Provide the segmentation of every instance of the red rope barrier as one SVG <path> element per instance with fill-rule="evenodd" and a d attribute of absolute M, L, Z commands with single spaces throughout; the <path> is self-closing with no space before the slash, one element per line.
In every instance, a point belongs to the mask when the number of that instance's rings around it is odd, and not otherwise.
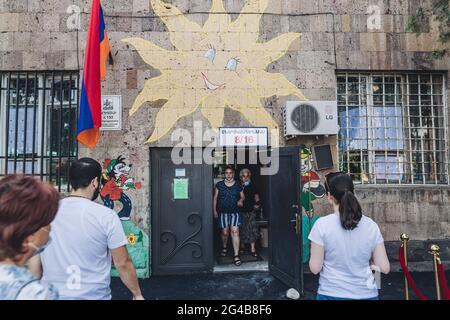
<path fill-rule="evenodd" d="M 442 264 L 438 262 L 437 267 L 438 273 L 439 275 L 440 285 L 442 293 L 442 297 L 443 296 L 445 300 L 450 300 L 450 290 L 447 285 L 447 282 L 444 268 Z"/>
<path fill-rule="evenodd" d="M 420 300 L 427 300 L 426 298 L 420 291 L 417 287 L 410 273 L 406 264 L 406 263 L 403 250 L 403 246 L 401 246 L 399 250 L 399 257 L 400 263 L 407 280 L 409 285 L 416 295 Z"/>

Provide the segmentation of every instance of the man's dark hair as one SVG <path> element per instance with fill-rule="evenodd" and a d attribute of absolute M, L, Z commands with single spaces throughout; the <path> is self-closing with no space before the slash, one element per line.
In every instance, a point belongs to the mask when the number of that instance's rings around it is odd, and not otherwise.
<path fill-rule="evenodd" d="M 82 158 L 72 163 L 69 172 L 69 179 L 71 187 L 76 191 L 81 188 L 86 188 L 91 182 L 94 178 L 98 178 L 100 183 L 101 176 L 102 172 L 102 168 L 100 164 L 95 160 L 91 158 Z"/>
<path fill-rule="evenodd" d="M 231 171 L 235 172 L 235 170 L 233 166 L 232 165 L 228 165 L 225 167 L 225 171 L 228 170 L 233 170 Z"/>

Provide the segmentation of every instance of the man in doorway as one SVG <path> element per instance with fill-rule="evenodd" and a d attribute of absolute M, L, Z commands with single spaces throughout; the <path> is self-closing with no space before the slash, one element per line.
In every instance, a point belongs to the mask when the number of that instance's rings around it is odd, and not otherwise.
<path fill-rule="evenodd" d="M 227 248 L 228 240 L 231 230 L 232 244 L 234 252 L 233 261 L 236 266 L 240 266 L 242 262 L 241 261 L 239 255 L 240 241 L 239 228 L 241 224 L 240 208 L 243 207 L 245 198 L 242 186 L 239 182 L 234 179 L 235 171 L 232 166 L 227 166 L 225 170 L 225 179 L 217 183 L 215 187 L 214 198 L 214 204 L 213 208 L 214 214 L 214 218 L 218 219 L 218 225 L 221 230 L 222 249 L 220 255 L 224 258 L 227 254 Z"/>
<path fill-rule="evenodd" d="M 131 292 L 134 300 L 143 300 L 135 269 L 126 247 L 127 240 L 117 213 L 110 209 L 94 202 L 100 193 L 100 181 L 102 173 L 102 166 L 92 158 L 82 158 L 72 163 L 69 172 L 69 181 L 73 190 L 68 197 L 60 201 L 60 206 L 56 218 L 51 225 L 52 245 L 48 247 L 34 263 L 33 268 L 37 274 L 43 271 L 43 280 L 56 286 L 62 300 L 111 300 L 110 284 L 111 258 L 118 271 L 121 279 Z M 42 261 L 42 270 L 39 266 Z"/>
<path fill-rule="evenodd" d="M 245 199 L 244 204 L 241 210 L 242 214 L 243 222 L 240 232 L 241 236 L 241 240 L 244 245 L 250 244 L 251 250 L 251 255 L 256 258 L 260 257 L 259 256 L 256 250 L 256 241 L 260 236 L 258 225 L 256 219 L 256 212 L 260 207 L 260 197 L 257 189 L 255 185 L 251 179 L 251 170 L 245 168 L 240 171 L 240 177 L 244 192 Z"/>

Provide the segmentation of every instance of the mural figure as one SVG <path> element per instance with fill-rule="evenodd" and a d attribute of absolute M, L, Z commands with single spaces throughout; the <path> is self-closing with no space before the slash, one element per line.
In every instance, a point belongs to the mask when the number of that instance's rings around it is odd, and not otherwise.
<path fill-rule="evenodd" d="M 268 6 L 269 0 L 247 0 L 239 16 L 233 21 L 225 9 L 222 0 L 213 0 L 208 19 L 202 26 L 190 20 L 174 5 L 158 0 L 150 1 L 156 15 L 160 17 L 167 27 L 174 50 L 166 50 L 147 40 L 140 38 L 128 38 L 121 40 L 134 47 L 145 62 L 152 67 L 159 70 L 162 74 L 146 81 L 143 89 L 137 97 L 130 111 L 130 116 L 136 113 L 144 103 L 162 99 L 167 101 L 157 113 L 153 131 L 146 143 L 151 143 L 157 141 L 169 132 L 180 118 L 190 115 L 199 108 L 214 130 L 221 127 L 223 123 L 225 106 L 241 113 L 252 126 L 261 126 L 278 131 L 278 125 L 270 114 L 264 107 L 260 100 L 274 96 L 295 96 L 301 100 L 307 100 L 297 86 L 289 81 L 283 74 L 265 71 L 268 66 L 285 55 L 293 43 L 299 40 L 301 33 L 286 33 L 267 42 L 258 42 L 260 34 L 260 20 Z M 272 143 L 278 144 L 278 139 Z"/>
<path fill-rule="evenodd" d="M 100 194 L 103 202 L 109 208 L 114 209 L 114 204 L 117 200 L 122 204 L 122 208 L 118 214 L 121 220 L 125 221 L 130 219 L 132 208 L 132 203 L 129 197 L 123 192 L 131 189 L 134 190 L 141 188 L 141 182 L 134 183 L 134 181 L 129 175 L 132 165 L 128 165 L 123 161 L 126 159 L 120 156 L 116 159 L 110 160 L 105 160 L 103 167 L 104 170 L 103 175 L 103 187 Z"/>
<path fill-rule="evenodd" d="M 316 200 L 324 197 L 326 193 L 325 187 L 321 184 L 320 177 L 313 169 L 313 159 L 311 150 L 303 145 L 300 156 L 301 168 L 301 181 L 303 186 L 301 196 L 302 211 L 306 214 L 302 216 L 303 236 L 303 262 L 306 263 L 309 259 L 310 245 L 308 237 L 310 230 L 318 218 L 315 214 L 315 210 L 313 202 Z"/>
<path fill-rule="evenodd" d="M 149 239 L 148 235 L 131 221 L 132 210 L 133 208 L 131 199 L 124 193 L 130 190 L 138 190 L 142 188 L 141 182 L 135 183 L 133 178 L 129 178 L 132 165 L 126 163 L 124 156 L 120 156 L 115 159 L 106 159 L 103 165 L 102 188 L 100 195 L 105 206 L 114 210 L 116 201 L 123 205 L 118 214 L 122 222 L 122 226 L 128 241 L 127 248 L 136 270 L 138 277 L 144 278 L 149 276 Z M 120 276 L 114 266 L 111 272 L 112 276 Z"/>
<path fill-rule="evenodd" d="M 321 184 L 320 177 L 313 169 L 313 159 L 311 150 L 304 146 L 301 149 L 301 178 L 303 187 L 302 192 L 302 204 L 306 214 L 309 216 L 315 216 L 313 201 L 319 198 L 323 198 L 326 192 L 324 186 Z"/>
<path fill-rule="evenodd" d="M 149 238 L 147 234 L 130 221 L 122 221 L 122 226 L 127 237 L 128 242 L 127 249 L 135 267 L 138 277 L 148 277 L 149 273 Z M 117 270 L 113 267 L 112 274 L 114 276 L 119 276 Z"/>

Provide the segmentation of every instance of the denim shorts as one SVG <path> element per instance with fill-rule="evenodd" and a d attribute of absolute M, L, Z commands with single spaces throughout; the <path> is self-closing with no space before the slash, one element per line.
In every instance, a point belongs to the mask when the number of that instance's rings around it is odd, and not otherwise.
<path fill-rule="evenodd" d="M 316 300 L 379 300 L 378 296 L 372 298 L 362 299 L 357 299 L 341 298 L 329 296 L 318 294 L 317 293 Z"/>
<path fill-rule="evenodd" d="M 220 229 L 222 229 L 230 227 L 240 227 L 241 223 L 241 217 L 240 213 L 219 213 L 218 220 L 218 225 Z"/>

